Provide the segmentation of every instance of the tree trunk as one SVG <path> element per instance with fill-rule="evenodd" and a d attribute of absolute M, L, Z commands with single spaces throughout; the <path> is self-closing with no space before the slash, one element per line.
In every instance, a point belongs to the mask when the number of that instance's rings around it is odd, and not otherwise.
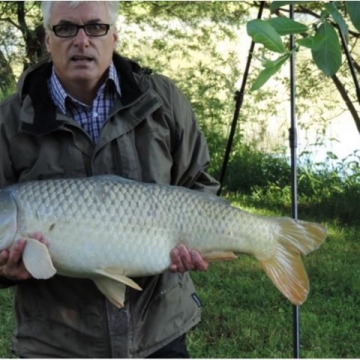
<path fill-rule="evenodd" d="M 26 22 L 26 16 L 25 1 L 17 1 L 17 17 L 20 31 L 22 32 L 25 43 L 26 51 L 26 59 L 24 59 L 24 69 L 37 62 L 43 57 L 45 56 L 44 37 L 45 33 L 42 24 L 37 25 L 34 30 L 30 29 Z"/>
<path fill-rule="evenodd" d="M 333 81 L 341 96 L 344 101 L 354 120 L 357 128 L 360 134 L 360 118 L 358 113 L 353 103 L 343 85 L 339 79 L 335 74 L 331 78 Z"/>
<path fill-rule="evenodd" d="M 14 74 L 12 69 L 6 57 L 4 56 L 3 52 L 0 51 L 0 87 L 1 99 L 10 93 L 11 93 L 15 90 L 15 86 L 16 82 Z"/>

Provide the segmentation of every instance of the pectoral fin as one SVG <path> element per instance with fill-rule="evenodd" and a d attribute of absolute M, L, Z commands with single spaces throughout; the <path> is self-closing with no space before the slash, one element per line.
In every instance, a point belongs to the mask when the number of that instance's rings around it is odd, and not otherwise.
<path fill-rule="evenodd" d="M 53 265 L 47 246 L 35 239 L 30 238 L 26 238 L 26 245 L 23 252 L 22 257 L 24 264 L 26 268 L 33 277 L 37 279 L 47 279 L 55 275 L 56 271 Z"/>
<path fill-rule="evenodd" d="M 115 280 L 109 278 L 103 277 L 93 278 L 93 280 L 101 293 L 103 293 L 106 298 L 113 303 L 116 307 L 120 308 L 124 307 L 125 297 L 126 285 L 122 284 Z"/>
<path fill-rule="evenodd" d="M 122 274 L 123 270 L 115 267 L 108 267 L 110 268 L 99 269 L 95 271 L 97 275 L 93 280 L 98 288 L 113 304 L 119 308 L 124 307 L 126 286 L 127 285 L 137 290 L 143 290 L 134 281 Z"/>
<path fill-rule="evenodd" d="M 237 256 L 232 252 L 209 252 L 207 253 L 202 253 L 201 255 L 205 261 L 211 262 L 214 261 L 219 261 L 232 260 L 237 258 Z"/>
<path fill-rule="evenodd" d="M 123 270 L 112 267 L 111 268 L 107 268 L 101 269 L 95 271 L 97 274 L 102 275 L 108 278 L 112 279 L 129 286 L 137 290 L 142 290 L 141 287 L 132 280 L 121 273 L 122 271 Z"/>

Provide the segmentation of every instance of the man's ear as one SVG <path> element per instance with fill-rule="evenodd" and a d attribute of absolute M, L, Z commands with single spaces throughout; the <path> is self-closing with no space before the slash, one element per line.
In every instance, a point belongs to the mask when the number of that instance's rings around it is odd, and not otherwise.
<path fill-rule="evenodd" d="M 51 44 L 50 35 L 48 30 L 46 30 L 45 33 L 45 42 L 46 48 L 49 54 L 51 53 Z"/>
<path fill-rule="evenodd" d="M 113 31 L 113 46 L 114 51 L 116 51 L 117 47 L 118 39 L 118 35 L 117 28 L 118 27 L 114 26 Z"/>

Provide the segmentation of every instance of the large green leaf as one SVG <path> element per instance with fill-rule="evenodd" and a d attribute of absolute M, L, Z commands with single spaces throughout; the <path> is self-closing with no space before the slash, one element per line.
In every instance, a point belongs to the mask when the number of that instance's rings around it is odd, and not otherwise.
<path fill-rule="evenodd" d="M 338 36 L 332 25 L 327 23 L 323 23 L 316 31 L 315 38 L 319 37 L 321 38 L 326 37 L 325 39 L 317 49 L 312 49 L 312 53 L 313 59 L 316 64 L 327 76 L 331 76 L 335 74 L 341 65 L 341 54 L 341 47 Z"/>
<path fill-rule="evenodd" d="M 336 23 L 337 23 L 341 30 L 344 35 L 347 36 L 348 34 L 348 28 L 346 23 L 340 12 L 337 9 L 336 5 L 332 2 L 330 3 L 325 3 L 324 6 L 325 8 L 330 14 Z"/>
<path fill-rule="evenodd" d="M 270 5 L 270 10 L 273 11 L 285 5 L 290 5 L 306 3 L 310 3 L 313 1 L 272 1 Z"/>
<path fill-rule="evenodd" d="M 320 47 L 327 37 L 327 35 L 322 35 L 318 34 L 315 36 L 308 36 L 304 38 L 300 39 L 297 39 L 296 42 L 297 44 L 313 50 L 317 50 Z"/>
<path fill-rule="evenodd" d="M 301 23 L 288 18 L 282 17 L 275 17 L 277 18 L 273 18 L 266 20 L 276 31 L 279 35 L 289 35 L 294 34 L 303 33 L 308 31 L 308 27 L 305 25 Z"/>
<path fill-rule="evenodd" d="M 349 16 L 352 23 L 356 29 L 360 32 L 360 1 L 346 1 L 346 4 Z"/>
<path fill-rule="evenodd" d="M 251 21 L 247 23 L 247 32 L 249 36 L 251 36 L 254 42 L 263 44 L 267 49 L 280 53 L 285 53 L 285 48 L 283 44 L 280 36 L 272 26 L 268 22 L 261 20 L 256 19 Z"/>
<path fill-rule="evenodd" d="M 268 60 L 263 63 L 264 68 L 259 75 L 253 84 L 251 88 L 251 92 L 257 90 L 265 84 L 281 67 L 288 59 L 290 57 L 290 53 L 288 53 L 281 56 L 277 59 L 273 61 Z"/>

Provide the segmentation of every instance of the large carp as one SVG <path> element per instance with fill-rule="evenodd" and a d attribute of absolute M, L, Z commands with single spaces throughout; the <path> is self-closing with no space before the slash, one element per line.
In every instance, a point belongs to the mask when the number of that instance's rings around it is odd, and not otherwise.
<path fill-rule="evenodd" d="M 309 290 L 308 278 L 300 255 L 306 254 L 319 247 L 326 237 L 326 230 L 322 225 L 285 218 L 268 217 L 253 215 L 230 205 L 219 197 L 174 186 L 141 183 L 110 175 L 87 178 L 48 180 L 20 183 L 0 190 L 0 250 L 9 249 L 17 238 L 24 237 L 27 241 L 23 254 L 23 263 L 35 279 L 47 279 L 57 274 L 78 278 L 91 278 L 103 294 L 118 307 L 123 307 L 126 285 L 141 290 L 131 277 L 153 275 L 166 271 L 171 263 L 170 252 L 179 242 L 199 251 L 205 259 L 211 260 L 235 258 L 234 253 L 246 253 L 255 257 L 278 289 L 294 304 L 299 305 L 305 301 Z M 48 246 L 28 236 L 35 232 L 41 232 L 48 241 Z"/>

